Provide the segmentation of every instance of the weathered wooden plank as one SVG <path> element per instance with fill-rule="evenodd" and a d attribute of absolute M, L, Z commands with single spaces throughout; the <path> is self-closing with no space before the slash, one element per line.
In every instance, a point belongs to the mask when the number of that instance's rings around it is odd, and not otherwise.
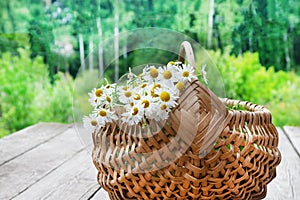
<path fill-rule="evenodd" d="M 97 184 L 95 184 L 97 185 L 95 185 L 85 192 L 79 199 L 80 200 L 89 200 L 102 188 Z M 96 182 L 97 183 L 97 180 Z"/>
<path fill-rule="evenodd" d="M 280 129 L 278 129 L 279 135 L 279 147 L 282 156 L 282 160 L 280 164 L 277 168 L 277 176 L 268 186 L 268 190 L 266 199 L 271 200 L 299 200 L 300 198 L 300 160 L 297 154 L 288 139 L 284 132 Z"/>
<path fill-rule="evenodd" d="M 96 176 L 96 171 L 91 160 L 90 152 L 86 152 L 79 139 L 81 139 L 72 127 L 60 134 L 52 137 L 36 146 L 32 147 L 24 153 L 18 154 L 17 158 L 11 160 L 0 166 L 0 199 L 10 199 L 14 198 L 19 199 L 78 199 L 109 200 L 107 193 L 97 185 Z M 277 177 L 268 186 L 268 193 L 266 199 L 272 200 L 275 199 L 300 199 L 300 160 L 296 152 L 285 133 L 278 128 L 280 137 L 279 144 L 279 148 L 282 154 L 282 159 L 281 163 L 277 168 Z M 18 142 L 14 146 L 17 150 L 21 144 Z M 27 140 L 34 136 L 27 137 Z"/>
<path fill-rule="evenodd" d="M 0 167 L 0 189 L 1 187 L 0 199 L 10 199 L 15 197 L 19 195 L 24 192 L 37 182 L 41 180 L 65 162 L 71 158 L 77 153 L 83 149 L 79 139 L 73 128 L 69 128 L 61 134 L 57 136 L 29 151 L 23 154 L 17 158 L 10 161 L 1 166 Z M 28 140 L 33 139 L 34 134 L 30 135 Z M 16 143 L 14 147 L 18 149 L 20 144 Z M 51 185 L 45 185 L 45 187 L 51 187 Z"/>
<path fill-rule="evenodd" d="M 39 145 L 44 143 L 54 137 L 60 134 L 67 129 L 70 125 L 55 123 L 40 123 L 35 125 L 34 125 L 12 134 L 5 137 L 0 140 L 0 166 L 11 160 L 36 147 Z"/>
<path fill-rule="evenodd" d="M 296 150 L 298 154 L 299 157 L 300 155 L 300 127 L 296 127 L 286 126 L 284 128 L 284 132 L 286 133 L 293 145 L 293 146 Z"/>
<path fill-rule="evenodd" d="M 101 188 L 102 189 L 98 190 L 96 194 L 91 198 L 89 199 L 92 200 L 110 200 L 110 199 L 107 192 L 103 189 Z"/>
<path fill-rule="evenodd" d="M 85 149 L 77 154 L 58 168 L 53 171 L 46 176 L 38 182 L 33 185 L 24 192 L 15 198 L 16 200 L 29 199 L 51 199 L 55 200 L 60 199 L 88 199 L 88 197 L 92 195 L 99 186 L 96 179 L 97 171 L 93 165 L 91 156 Z"/>

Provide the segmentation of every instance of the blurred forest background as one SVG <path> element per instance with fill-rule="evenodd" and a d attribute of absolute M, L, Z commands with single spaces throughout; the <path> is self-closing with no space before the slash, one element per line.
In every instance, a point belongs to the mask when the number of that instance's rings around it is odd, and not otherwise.
<path fill-rule="evenodd" d="M 90 72 L 95 68 L 103 70 L 103 48 L 102 43 L 105 39 L 113 36 L 116 44 L 118 44 L 118 34 L 125 31 L 146 27 L 155 27 L 171 29 L 187 35 L 202 45 L 209 53 L 221 73 L 228 98 L 247 100 L 255 103 L 264 105 L 272 111 L 274 121 L 276 126 L 291 125 L 300 125 L 300 2 L 296 0 L 195 0 L 179 1 L 145 0 L 10 0 L 0 2 L 0 137 L 41 121 L 72 122 L 72 100 L 74 80 L 80 66 Z M 141 59 L 145 59 L 141 52 L 137 51 L 121 55 L 118 62 L 118 68 L 109 72 L 115 79 L 122 75 L 130 66 L 134 66 Z M 90 82 L 88 76 L 76 77 L 80 83 Z M 93 55 L 89 52 L 99 47 L 99 52 Z M 129 40 L 125 46 L 131 45 Z"/>

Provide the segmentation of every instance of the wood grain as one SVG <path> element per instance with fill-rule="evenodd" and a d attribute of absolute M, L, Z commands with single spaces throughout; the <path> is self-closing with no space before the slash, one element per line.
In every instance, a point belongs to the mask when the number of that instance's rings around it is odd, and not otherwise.
<path fill-rule="evenodd" d="M 279 135 L 279 148 L 282 155 L 282 160 L 280 164 L 277 168 L 277 176 L 268 186 L 268 190 L 266 199 L 271 200 L 300 200 L 300 160 L 297 154 L 288 139 L 285 133 L 280 129 L 278 129 Z"/>
<path fill-rule="evenodd" d="M 300 128 L 298 127 L 285 126 L 284 129 L 284 131 L 287 135 L 291 142 L 292 142 L 293 146 L 297 152 L 298 156 L 300 156 Z"/>
<path fill-rule="evenodd" d="M 99 186 L 96 179 L 97 174 L 96 169 L 93 165 L 91 157 L 87 151 L 83 150 L 66 162 L 43 178 L 43 179 L 37 182 L 24 192 L 15 198 L 16 200 L 29 199 L 51 199 L 55 200 L 60 199 L 88 199 L 88 197 L 92 195 Z M 50 187 L 44 187 L 46 186 L 52 186 Z"/>
<path fill-rule="evenodd" d="M 84 200 L 88 199 L 97 200 L 109 200 L 107 192 L 99 188 L 96 178 L 96 170 L 92 163 L 91 154 L 86 147 L 81 144 L 79 136 L 74 129 L 67 125 L 52 123 L 42 123 L 28 128 L 4 138 L 0 139 L 0 160 L 2 164 L 0 167 L 0 200 L 15 199 L 19 200 L 36 199 L 77 199 Z M 296 200 L 300 199 L 300 159 L 297 150 L 299 150 L 299 128 L 289 127 L 284 127 L 285 133 L 279 128 L 279 146 L 282 156 L 281 164 L 277 168 L 277 177 L 268 185 L 267 200 Z"/>
<path fill-rule="evenodd" d="M 34 125 L 12 134 L 5 137 L 0 140 L 0 166 L 21 155 L 26 152 L 31 150 L 53 138 L 65 131 L 70 125 L 55 123 L 40 123 L 35 125 Z"/>
<path fill-rule="evenodd" d="M 110 200 L 110 199 L 107 192 L 103 189 L 102 188 L 99 190 L 98 191 L 92 198 L 89 199 L 92 200 Z"/>
<path fill-rule="evenodd" d="M 1 187 L 0 199 L 10 199 L 16 197 L 47 176 L 54 170 L 60 167 L 62 164 L 70 159 L 77 153 L 83 149 L 78 137 L 73 128 L 69 128 L 61 134 L 29 151 L 28 151 L 17 158 L 10 161 L 6 163 L 0 167 L 0 189 Z M 19 145 L 22 146 L 22 144 L 14 143 L 14 148 L 20 149 Z M 43 187 L 51 187 L 51 185 L 46 185 Z"/>

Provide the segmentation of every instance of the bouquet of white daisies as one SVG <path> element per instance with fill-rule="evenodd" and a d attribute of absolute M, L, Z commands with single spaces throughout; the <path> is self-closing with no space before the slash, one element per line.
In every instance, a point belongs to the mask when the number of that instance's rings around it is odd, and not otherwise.
<path fill-rule="evenodd" d="M 102 85 L 100 88 L 94 88 L 89 94 L 89 102 L 95 108 L 90 115 L 83 118 L 84 126 L 86 128 L 90 131 L 94 131 L 95 129 L 104 127 L 106 123 L 113 122 L 119 120 L 130 125 L 141 124 L 145 124 L 147 120 L 153 120 L 158 121 L 167 119 L 171 110 L 177 105 L 176 101 L 179 97 L 180 93 L 185 89 L 187 83 L 197 78 L 194 74 L 194 69 L 190 65 L 179 62 L 174 62 L 170 61 L 166 66 L 157 67 L 153 66 L 146 66 L 141 74 L 136 75 L 129 70 L 125 84 L 116 84 L 118 83 Z"/>

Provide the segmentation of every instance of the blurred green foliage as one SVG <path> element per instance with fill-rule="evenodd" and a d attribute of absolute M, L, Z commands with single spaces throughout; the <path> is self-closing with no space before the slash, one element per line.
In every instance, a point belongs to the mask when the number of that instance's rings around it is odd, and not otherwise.
<path fill-rule="evenodd" d="M 88 102 L 89 97 L 88 94 L 92 89 L 98 86 L 101 86 L 102 83 L 99 83 L 99 72 L 96 70 L 88 70 L 86 71 L 82 71 L 78 74 L 76 79 L 74 83 L 74 99 L 73 104 L 74 102 L 73 111 L 74 121 L 77 122 L 81 122 L 82 120 L 82 115 L 86 115 L 92 111 L 92 107 Z"/>
<path fill-rule="evenodd" d="M 212 1 L 194 0 L 179 1 L 147 0 L 136 1 L 130 0 L 121 1 L 113 0 L 102 1 L 98 0 L 81 1 L 61 0 L 49 0 L 45 1 L 35 0 L 12 0 L 0 2 L 0 55 L 6 51 L 14 51 L 14 47 L 22 45 L 16 43 L 22 36 L 15 33 L 27 33 L 30 40 L 28 44 L 31 50 L 31 57 L 42 56 L 49 69 L 51 77 L 58 71 L 68 71 L 75 77 L 81 62 L 79 56 L 79 34 L 83 37 L 84 54 L 85 58 L 90 53 L 89 42 L 93 41 L 95 47 L 99 41 L 99 27 L 102 31 L 102 40 L 112 37 L 116 28 L 121 32 L 138 28 L 153 27 L 166 28 L 186 34 L 208 49 L 224 51 L 229 45 L 231 54 L 238 55 L 248 51 L 253 52 L 259 52 L 259 60 L 266 67 L 274 66 L 276 71 L 282 70 L 289 71 L 294 68 L 299 72 L 300 60 L 300 16 L 300 1 L 292 0 L 217 0 Z M 61 52 L 65 44 L 72 45 L 71 55 Z M 101 26 L 97 25 L 97 20 L 101 21 Z M 213 18 L 208 20 L 211 13 Z M 64 64 L 57 60 L 63 60 Z M 127 45 L 131 45 L 129 40 Z"/>
<path fill-rule="evenodd" d="M 220 51 L 215 52 L 210 50 L 210 54 L 218 67 L 222 75 L 227 98 L 244 100 L 266 106 L 271 112 L 273 116 L 273 120 L 276 126 L 293 125 L 300 126 L 300 92 L 299 88 L 300 84 L 300 76 L 298 76 L 293 72 L 285 72 L 283 71 L 275 72 L 273 66 L 267 69 L 260 64 L 258 53 L 251 53 L 247 52 L 237 57 L 226 52 L 221 55 Z"/>
<path fill-rule="evenodd" d="M 109 0 L 105 1 L 95 0 L 86 1 L 54 0 L 45 1 L 35 0 L 12 0 L 0 2 L 0 137 L 40 121 L 68 122 L 72 113 L 73 77 L 77 79 L 75 83 L 76 97 L 74 103 L 80 105 L 79 109 L 88 110 L 87 91 L 96 86 L 97 77 L 95 71 L 91 70 L 76 77 L 77 71 L 82 63 L 80 59 L 79 36 L 83 37 L 84 58 L 91 54 L 89 47 L 91 40 L 95 51 L 99 42 L 113 37 L 115 31 L 124 32 L 138 28 L 151 27 L 166 28 L 185 34 L 201 44 L 204 48 L 214 50 L 210 52 L 222 75 L 228 98 L 245 100 L 264 105 L 272 111 L 276 125 L 300 125 L 300 110 L 299 106 L 300 98 L 300 14 L 300 1 L 292 0 L 214 0 L 214 6 L 208 1 L 195 0 L 179 1 L 147 0 L 137 1 L 127 0 L 123 1 Z M 132 52 L 126 52 L 126 58 L 120 54 L 119 67 L 119 75 L 124 74 L 128 69 L 146 63 L 157 62 L 162 63 L 176 59 L 177 55 L 170 53 L 148 49 Z M 138 41 L 128 39 L 119 42 L 125 51 Z M 107 78 L 113 81 L 115 73 L 112 67 L 104 72 Z M 98 54 L 94 53 L 94 64 L 92 68 L 97 66 Z M 110 62 L 104 53 L 104 63 Z M 167 38 L 163 40 L 171 43 L 173 38 Z M 102 39 L 98 36 L 101 27 Z M 213 18 L 208 20 L 211 13 Z M 100 27 L 96 22 L 101 21 Z M 115 66 L 113 61 L 110 66 Z M 209 42 L 209 33 L 211 38 Z"/>
<path fill-rule="evenodd" d="M 30 51 L 27 49 L 19 49 L 18 52 L 19 56 L 13 55 L 10 53 L 4 53 L 0 59 L 0 130 L 1 132 L 0 136 L 10 133 L 41 121 L 45 121 L 68 122 L 71 113 L 72 99 L 72 78 L 68 75 L 60 73 L 55 76 L 55 82 L 51 85 L 49 77 L 48 70 L 41 57 L 36 57 L 33 61 L 30 57 Z M 7 131 L 1 131 L 3 128 Z"/>

